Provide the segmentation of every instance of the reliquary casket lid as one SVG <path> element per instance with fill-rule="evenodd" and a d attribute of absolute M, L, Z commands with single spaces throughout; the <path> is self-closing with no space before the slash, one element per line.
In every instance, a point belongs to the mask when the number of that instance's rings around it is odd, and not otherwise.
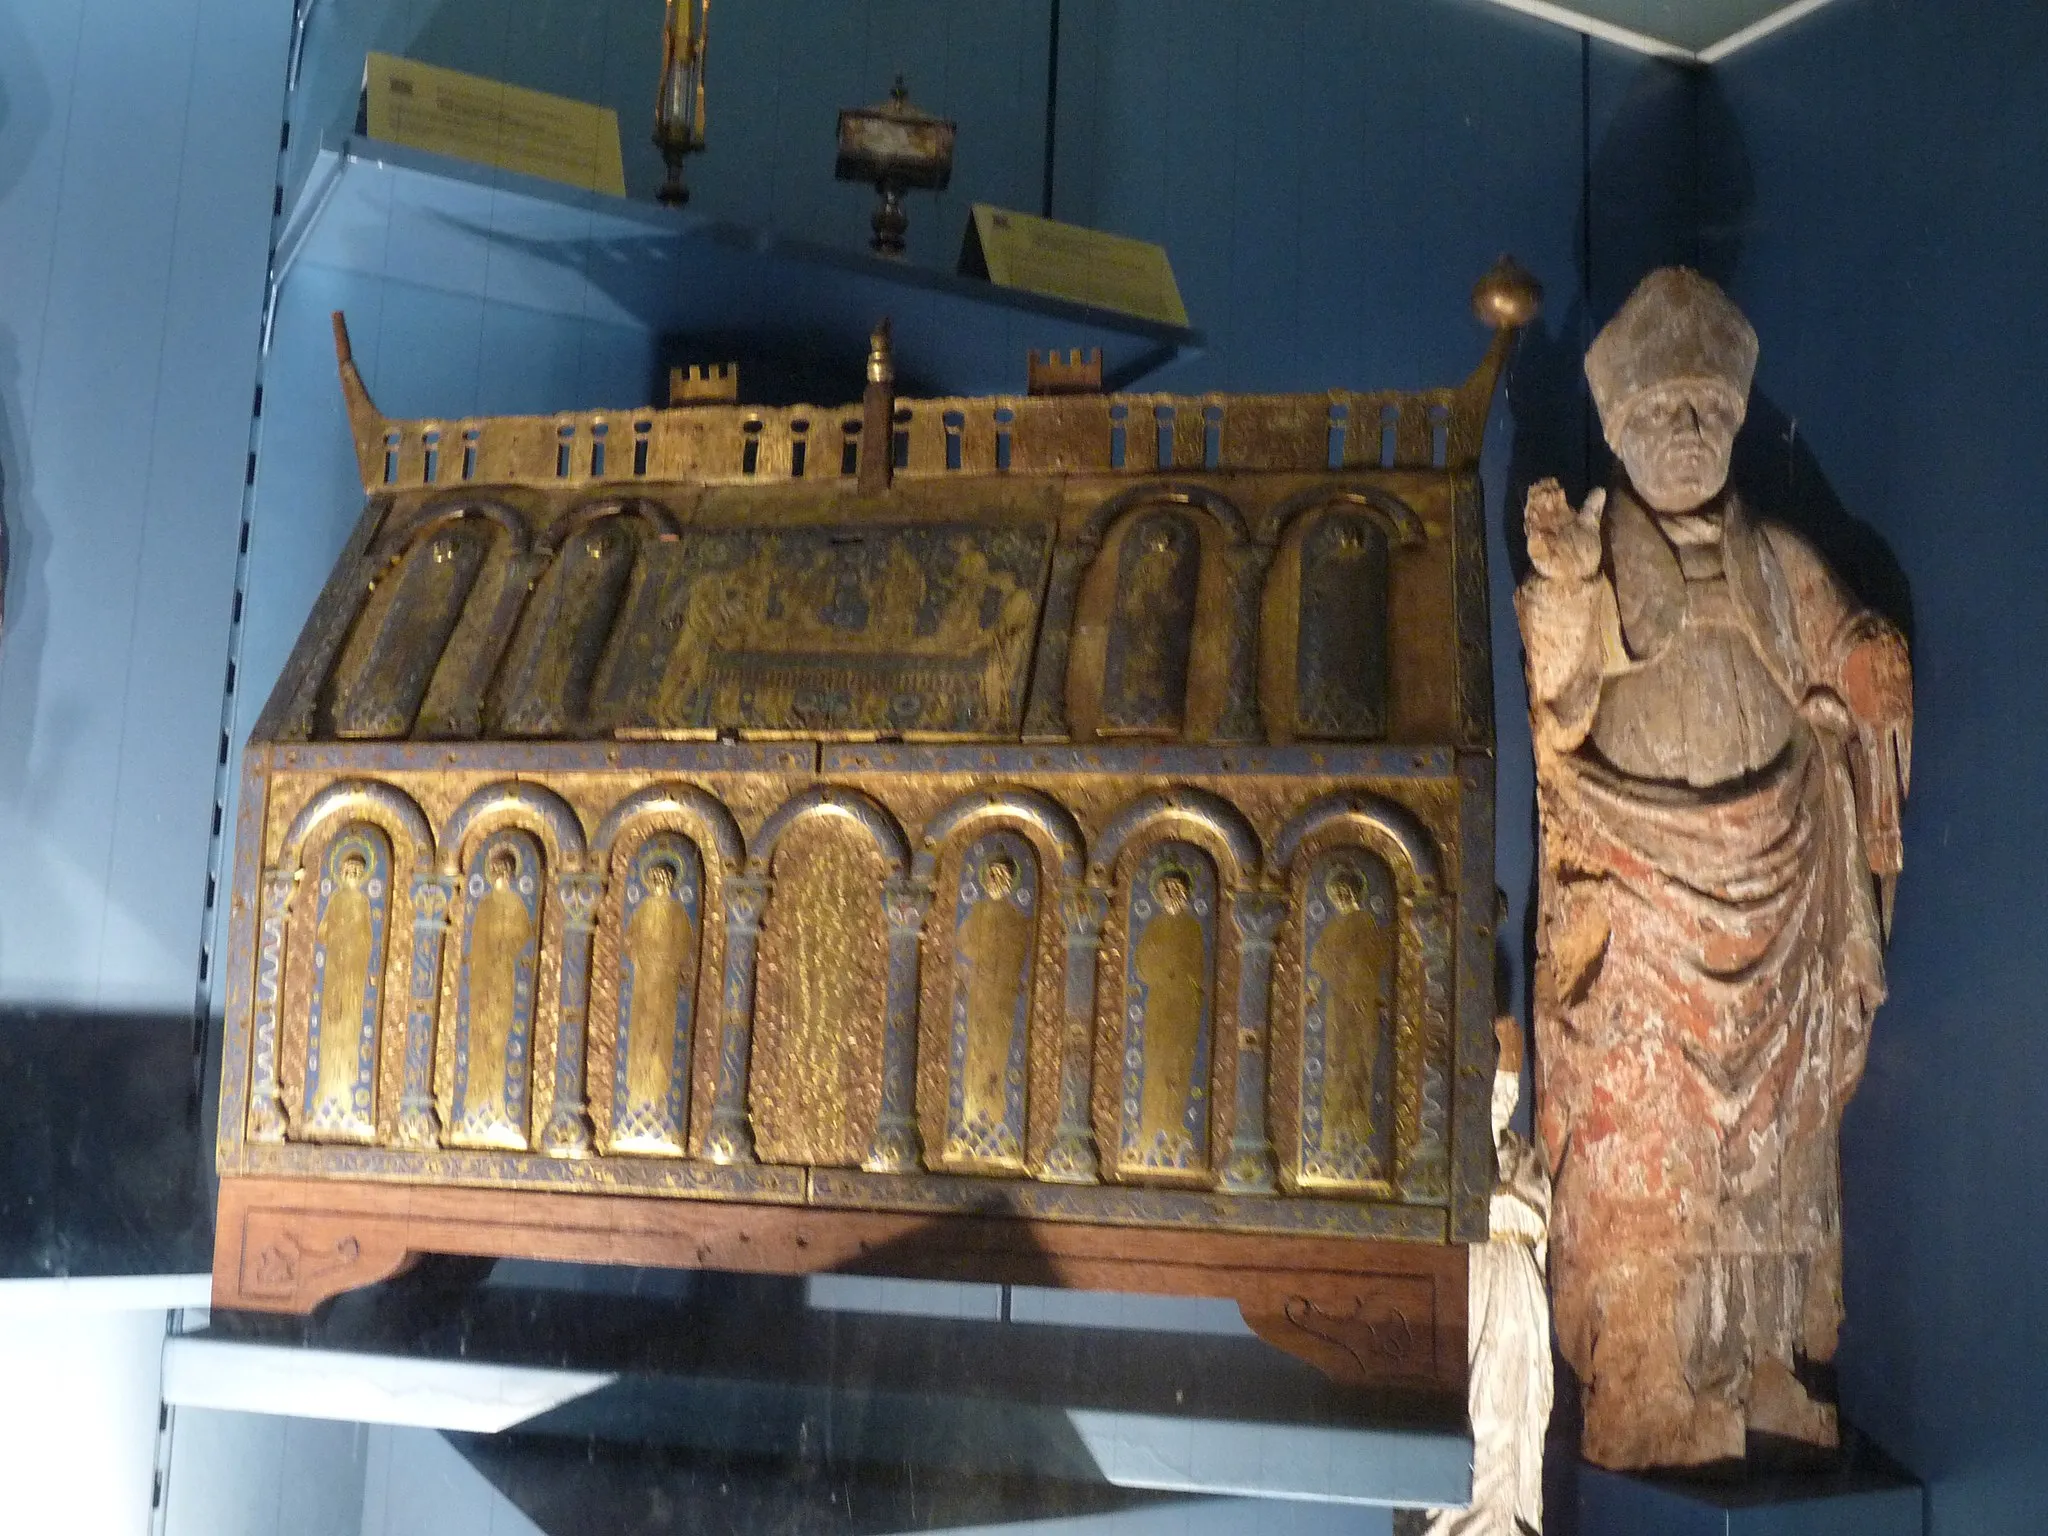
<path fill-rule="evenodd" d="M 1081 359 L 1033 359 L 1034 394 L 991 398 L 899 399 L 882 331 L 857 406 L 750 408 L 700 370 L 669 409 L 406 422 L 379 413 L 336 334 L 366 506 L 247 748 L 239 806 L 220 1158 L 222 1172 L 538 1188 L 1422 1240 L 1483 1239 L 1492 1173 L 1492 704 L 1478 448 L 1518 312 L 1495 301 L 1493 346 L 1462 386 L 1418 392 L 1182 396 L 1104 393 Z"/>

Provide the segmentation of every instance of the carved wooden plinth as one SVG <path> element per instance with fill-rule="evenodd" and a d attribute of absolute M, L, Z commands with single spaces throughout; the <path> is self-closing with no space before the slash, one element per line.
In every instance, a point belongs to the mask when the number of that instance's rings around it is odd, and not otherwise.
<path fill-rule="evenodd" d="M 1463 1247 L 1213 1232 L 1193 1233 L 987 1217 L 823 1210 L 739 1203 L 409 1186 L 323 1179 L 228 1178 L 221 1182 L 214 1269 L 215 1306 L 300 1314 L 343 1292 L 397 1275 L 422 1253 L 645 1265 L 791 1275 L 833 1272 L 1233 1299 L 1259 1337 L 1346 1385 L 1462 1394 L 1466 1368 L 1466 1261 Z"/>

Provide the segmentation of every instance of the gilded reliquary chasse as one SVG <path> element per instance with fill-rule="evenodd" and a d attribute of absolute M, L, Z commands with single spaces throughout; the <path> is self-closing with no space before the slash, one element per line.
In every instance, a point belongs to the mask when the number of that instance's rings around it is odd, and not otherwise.
<path fill-rule="evenodd" d="M 1496 377 L 1527 303 L 1493 294 L 1494 346 L 1463 386 L 1420 392 L 1262 396 L 1107 394 L 1081 358 L 1035 358 L 1027 396 L 899 399 L 879 332 L 865 401 L 845 408 L 748 408 L 715 370 L 685 376 L 669 409 L 403 422 L 379 414 L 337 338 L 367 505 L 247 751 L 240 807 L 220 1158 L 222 1175 L 619 1194 L 1143 1227 L 1451 1242 L 1484 1239 L 1492 1167 L 1492 707 L 1478 449 Z"/>

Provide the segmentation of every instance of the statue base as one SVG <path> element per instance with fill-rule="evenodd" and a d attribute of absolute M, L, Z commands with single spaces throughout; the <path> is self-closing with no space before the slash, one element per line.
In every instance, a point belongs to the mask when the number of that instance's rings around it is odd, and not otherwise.
<path fill-rule="evenodd" d="M 1843 1449 L 1831 1464 L 1800 1471 L 1739 1471 L 1720 1478 L 1709 1472 L 1686 1474 L 1621 1474 L 1584 1464 L 1577 1469 L 1578 1536 L 1633 1536 L 1654 1530 L 1661 1536 L 1925 1536 L 1924 1490 L 1919 1483 L 1852 1430 L 1845 1429 Z"/>

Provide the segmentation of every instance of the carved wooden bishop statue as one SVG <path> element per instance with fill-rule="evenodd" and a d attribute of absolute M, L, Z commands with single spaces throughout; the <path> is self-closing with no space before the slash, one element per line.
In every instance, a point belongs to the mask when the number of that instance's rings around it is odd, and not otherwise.
<path fill-rule="evenodd" d="M 1543 845 L 1536 996 L 1540 1129 L 1556 1185 L 1551 1277 L 1560 1345 L 1584 1386 L 1584 1455 L 1614 1469 L 1741 1458 L 1749 1431 L 1833 1446 L 1837 1417 L 1806 1367 L 1832 1358 L 1841 1321 L 1838 1126 L 1864 1065 L 1871 1018 L 1885 992 L 1881 947 L 1901 857 L 1899 810 L 1910 767 L 1911 680 L 1902 637 L 1854 601 L 1806 542 L 1747 507 L 1726 482 L 1758 349 L 1754 330 L 1715 284 L 1686 269 L 1649 276 L 1590 348 L 1585 369 L 1619 473 L 1575 511 L 1554 480 L 1533 487 L 1524 513 L 1532 571 L 1516 600 L 1527 653 Z"/>

